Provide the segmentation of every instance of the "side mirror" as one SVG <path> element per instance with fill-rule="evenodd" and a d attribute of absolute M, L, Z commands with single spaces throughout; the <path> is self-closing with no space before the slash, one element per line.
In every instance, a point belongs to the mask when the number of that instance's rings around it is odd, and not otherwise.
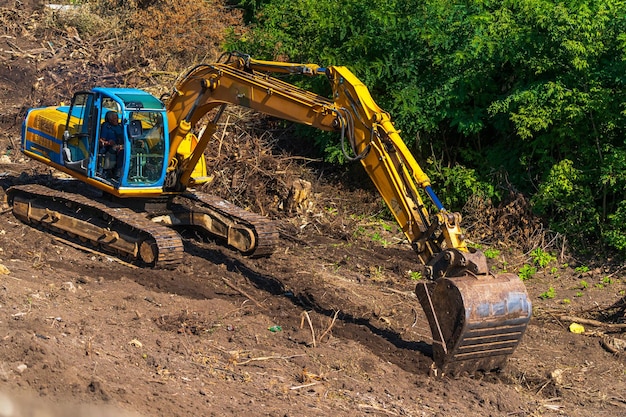
<path fill-rule="evenodd" d="M 131 120 L 129 124 L 128 129 L 128 133 L 130 138 L 132 139 L 136 139 L 142 136 L 143 132 L 141 121 L 137 120 Z"/>

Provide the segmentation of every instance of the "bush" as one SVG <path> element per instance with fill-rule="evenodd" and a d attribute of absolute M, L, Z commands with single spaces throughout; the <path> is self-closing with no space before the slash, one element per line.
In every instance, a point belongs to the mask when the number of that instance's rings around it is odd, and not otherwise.
<path fill-rule="evenodd" d="M 572 160 L 565 159 L 553 165 L 545 180 L 540 185 L 537 193 L 533 196 L 532 201 L 535 211 L 546 216 L 551 228 L 568 236 L 576 243 L 585 244 L 591 239 L 597 239 L 600 225 L 600 218 L 590 189 L 581 170 L 574 167 Z"/>
<path fill-rule="evenodd" d="M 626 200 L 622 200 L 619 204 L 616 211 L 608 216 L 608 228 L 604 231 L 603 236 L 607 243 L 619 251 L 626 251 Z"/>
<path fill-rule="evenodd" d="M 624 181 L 626 122 L 624 80 L 626 69 L 626 3 L 616 0 L 550 2 L 531 0 L 500 2 L 453 2 L 437 0 L 418 2 L 391 0 L 346 0 L 339 9 L 335 0 L 240 0 L 254 26 L 249 34 L 231 41 L 230 46 L 266 58 L 316 62 L 322 65 L 348 65 L 369 88 L 380 106 L 391 113 L 407 144 L 418 152 L 440 155 L 440 165 L 451 167 L 430 173 L 447 206 L 458 208 L 471 194 L 495 195 L 487 179 L 491 172 L 507 169 L 513 190 L 532 193 L 539 188 L 533 199 L 535 210 L 544 215 L 551 227 L 566 234 L 572 241 L 587 242 L 601 238 L 615 247 L 624 247 Z M 336 148 L 321 140 L 323 149 L 337 156 Z"/>
<path fill-rule="evenodd" d="M 451 211 L 459 211 L 464 207 L 466 203 L 472 199 L 478 199 L 487 202 L 497 196 L 494 186 L 488 182 L 480 179 L 476 171 L 459 165 L 451 167 L 444 167 L 430 158 L 427 170 L 427 172 L 439 197 L 446 208 Z"/>

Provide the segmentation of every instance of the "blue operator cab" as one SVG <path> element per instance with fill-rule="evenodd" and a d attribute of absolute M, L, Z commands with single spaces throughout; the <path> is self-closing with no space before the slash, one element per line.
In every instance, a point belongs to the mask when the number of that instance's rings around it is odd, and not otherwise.
<path fill-rule="evenodd" d="M 22 129 L 22 152 L 112 194 L 133 196 L 162 193 L 167 166 L 166 158 L 169 152 L 168 129 L 166 111 L 163 102 L 148 93 L 138 89 L 116 88 L 95 88 L 89 92 L 76 92 L 70 105 L 30 109 L 26 115 Z"/>

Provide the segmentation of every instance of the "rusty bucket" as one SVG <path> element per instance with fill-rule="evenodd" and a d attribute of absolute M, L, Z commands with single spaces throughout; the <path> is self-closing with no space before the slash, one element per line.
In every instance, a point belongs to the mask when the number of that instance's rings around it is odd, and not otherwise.
<path fill-rule="evenodd" d="M 532 307 L 524 285 L 516 274 L 506 274 L 494 275 L 475 275 L 469 274 L 457 277 L 446 277 L 427 282 L 419 283 L 416 288 L 416 293 L 429 322 L 433 337 L 433 360 L 442 373 L 459 374 L 465 372 L 472 373 L 478 370 L 489 371 L 503 367 L 507 359 L 518 345 L 530 320 Z"/>

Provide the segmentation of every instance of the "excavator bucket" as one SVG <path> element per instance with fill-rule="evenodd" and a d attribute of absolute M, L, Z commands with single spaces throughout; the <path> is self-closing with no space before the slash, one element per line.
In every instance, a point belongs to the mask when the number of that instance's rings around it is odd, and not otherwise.
<path fill-rule="evenodd" d="M 416 288 L 416 293 L 429 322 L 433 337 L 433 358 L 436 366 L 441 372 L 451 374 L 472 373 L 479 370 L 490 371 L 502 367 L 519 343 L 530 319 L 532 307 L 525 288 L 519 277 L 514 274 L 484 275 L 467 274 L 459 277 L 445 277 L 432 281 L 419 283 Z"/>

